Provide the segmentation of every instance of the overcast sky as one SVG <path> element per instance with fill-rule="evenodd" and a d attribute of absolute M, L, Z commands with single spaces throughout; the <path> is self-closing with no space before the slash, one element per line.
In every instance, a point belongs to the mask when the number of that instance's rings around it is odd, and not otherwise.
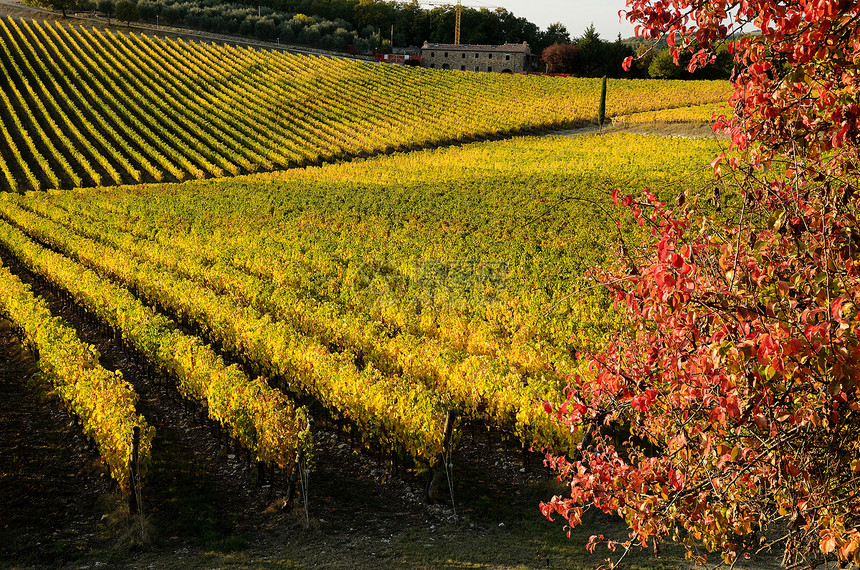
<path fill-rule="evenodd" d="M 462 0 L 463 5 L 482 7 L 500 6 L 519 17 L 524 17 L 545 30 L 548 25 L 555 22 L 560 22 L 565 25 L 572 38 L 580 37 L 592 22 L 603 40 L 614 40 L 620 32 L 624 39 L 633 35 L 633 26 L 626 22 L 619 24 L 618 11 L 625 8 L 626 4 L 625 0 Z"/>

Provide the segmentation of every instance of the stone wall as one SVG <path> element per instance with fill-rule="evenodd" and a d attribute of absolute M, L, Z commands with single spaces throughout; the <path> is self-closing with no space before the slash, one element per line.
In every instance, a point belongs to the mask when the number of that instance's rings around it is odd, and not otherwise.
<path fill-rule="evenodd" d="M 505 51 L 499 48 L 485 49 L 490 46 L 431 46 L 421 49 L 421 63 L 423 67 L 438 69 L 445 69 L 488 72 L 521 72 L 529 70 L 529 61 L 528 54 L 521 51 Z"/>

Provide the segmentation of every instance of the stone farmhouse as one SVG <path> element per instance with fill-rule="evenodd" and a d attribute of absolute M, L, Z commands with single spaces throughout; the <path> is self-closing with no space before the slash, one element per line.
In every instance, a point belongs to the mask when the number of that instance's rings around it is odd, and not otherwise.
<path fill-rule="evenodd" d="M 538 56 L 531 53 L 528 43 L 516 44 L 507 43 L 499 46 L 490 45 L 442 44 L 425 42 L 421 49 L 421 65 L 428 68 L 470 71 L 514 73 L 537 71 Z"/>

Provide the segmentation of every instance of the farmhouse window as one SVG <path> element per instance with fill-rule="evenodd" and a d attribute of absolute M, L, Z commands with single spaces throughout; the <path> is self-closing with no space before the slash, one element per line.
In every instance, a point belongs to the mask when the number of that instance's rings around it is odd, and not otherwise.
<path fill-rule="evenodd" d="M 493 55 L 491 52 L 489 55 L 488 53 L 488 59 L 492 59 Z"/>
<path fill-rule="evenodd" d="M 463 53 L 461 54 L 463 59 L 465 59 L 466 55 L 467 54 Z"/>
<path fill-rule="evenodd" d="M 435 57 L 435 52 L 431 52 L 431 57 Z"/>
<path fill-rule="evenodd" d="M 492 72 L 492 66 L 488 66 L 487 70 L 488 72 Z"/>
<path fill-rule="evenodd" d="M 506 61 L 509 60 L 510 60 L 510 54 L 506 54 L 505 57 Z"/>
<path fill-rule="evenodd" d="M 448 52 L 445 52 L 444 55 L 445 58 L 449 57 L 448 56 Z"/>
<path fill-rule="evenodd" d="M 466 70 L 466 66 L 465 65 L 461 65 L 461 70 L 464 71 Z"/>
<path fill-rule="evenodd" d="M 475 53 L 475 58 L 477 59 L 479 57 L 479 53 Z"/>

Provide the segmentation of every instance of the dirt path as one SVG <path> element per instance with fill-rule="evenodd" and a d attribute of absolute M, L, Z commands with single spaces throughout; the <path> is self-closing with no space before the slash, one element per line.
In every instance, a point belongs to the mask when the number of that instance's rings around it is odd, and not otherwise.
<path fill-rule="evenodd" d="M 558 130 L 549 132 L 544 136 L 557 136 L 572 137 L 596 133 L 605 134 L 621 132 L 669 137 L 692 138 L 712 138 L 720 140 L 728 139 L 727 135 L 714 133 L 709 125 L 696 122 L 656 123 L 622 124 L 614 125 L 610 122 L 602 128 L 595 123 L 573 129 Z"/>

